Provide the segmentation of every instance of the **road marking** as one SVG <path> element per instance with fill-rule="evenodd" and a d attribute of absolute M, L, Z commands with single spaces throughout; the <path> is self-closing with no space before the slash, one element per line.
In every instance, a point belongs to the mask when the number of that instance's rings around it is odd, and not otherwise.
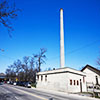
<path fill-rule="evenodd" d="M 35 97 L 43 100 L 49 100 L 43 97 L 41 97 L 32 93 L 31 93 L 21 90 L 18 89 L 13 87 L 9 87 L 15 89 L 16 90 L 24 93 Z"/>
<path fill-rule="evenodd" d="M 16 99 L 19 100 L 19 98 L 15 96 Z"/>

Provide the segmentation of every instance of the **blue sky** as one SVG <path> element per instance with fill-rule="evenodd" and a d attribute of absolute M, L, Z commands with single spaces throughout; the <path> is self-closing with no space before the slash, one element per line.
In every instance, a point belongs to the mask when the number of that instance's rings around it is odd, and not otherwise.
<path fill-rule="evenodd" d="M 0 28 L 0 48 L 4 48 L 5 52 L 0 52 L 0 72 L 4 72 L 8 65 L 10 65 L 19 58 L 21 61 L 24 56 L 30 56 L 34 53 L 38 53 L 41 47 L 42 48 L 47 48 L 47 54 L 46 52 L 47 57 L 46 64 L 42 65 L 43 70 L 50 67 L 51 68 L 59 68 L 60 66 L 60 29 L 59 12 L 60 8 L 64 8 L 64 23 L 65 53 L 65 65 L 66 67 L 70 67 L 79 70 L 83 65 L 84 67 L 87 63 L 95 67 L 99 67 L 96 63 L 97 58 L 100 56 L 100 0 L 27 0 L 16 0 L 16 5 L 17 7 L 22 9 L 22 11 L 19 16 L 13 23 L 14 29 L 15 30 L 12 34 L 12 38 L 9 38 L 7 31 L 2 25 Z"/>

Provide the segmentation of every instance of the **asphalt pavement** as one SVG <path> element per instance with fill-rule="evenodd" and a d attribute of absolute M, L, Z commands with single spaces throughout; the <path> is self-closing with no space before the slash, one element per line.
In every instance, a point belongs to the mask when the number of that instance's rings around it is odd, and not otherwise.
<path fill-rule="evenodd" d="M 54 92 L 40 90 L 38 89 L 27 88 L 19 86 L 15 86 L 6 84 L 2 85 L 0 85 L 0 100 L 97 100 L 99 99 L 84 97 L 80 96 L 73 94 L 75 95 L 71 94 L 63 93 L 52 91 Z"/>
<path fill-rule="evenodd" d="M 17 87 L 15 87 L 12 85 L 8 85 L 4 84 L 6 85 L 0 85 L 0 100 L 44 100 L 42 99 L 41 99 L 31 95 L 32 94 L 29 94 L 25 91 L 21 91 L 21 89 L 17 89 Z M 24 87 L 23 86 L 23 88 L 24 88 Z"/>

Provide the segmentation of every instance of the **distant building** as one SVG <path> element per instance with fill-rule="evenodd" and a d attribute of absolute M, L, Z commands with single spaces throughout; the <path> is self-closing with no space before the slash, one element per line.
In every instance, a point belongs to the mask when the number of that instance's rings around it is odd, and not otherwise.
<path fill-rule="evenodd" d="M 49 71 L 41 72 L 38 73 L 36 78 L 37 80 L 37 88 L 51 89 L 54 90 L 68 92 L 86 92 L 87 88 L 86 90 L 86 74 L 83 72 L 70 68 L 66 67 L 67 68 L 61 68 L 54 70 Z"/>
<path fill-rule="evenodd" d="M 88 85 L 92 85 L 92 84 L 96 85 L 100 85 L 100 70 L 97 69 L 89 65 L 86 65 L 81 71 L 85 73 L 86 73 L 86 81 Z"/>
<path fill-rule="evenodd" d="M 0 73 L 0 82 L 4 81 L 6 77 L 4 73 Z"/>

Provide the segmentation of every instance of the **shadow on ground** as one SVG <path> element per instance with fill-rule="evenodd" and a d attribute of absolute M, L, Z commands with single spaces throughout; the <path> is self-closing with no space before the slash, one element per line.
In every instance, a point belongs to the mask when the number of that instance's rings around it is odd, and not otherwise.
<path fill-rule="evenodd" d="M 15 96 L 15 95 L 19 97 L 22 97 L 26 95 L 17 94 L 7 93 L 8 94 L 4 93 L 0 93 L 0 100 L 17 100 Z"/>

